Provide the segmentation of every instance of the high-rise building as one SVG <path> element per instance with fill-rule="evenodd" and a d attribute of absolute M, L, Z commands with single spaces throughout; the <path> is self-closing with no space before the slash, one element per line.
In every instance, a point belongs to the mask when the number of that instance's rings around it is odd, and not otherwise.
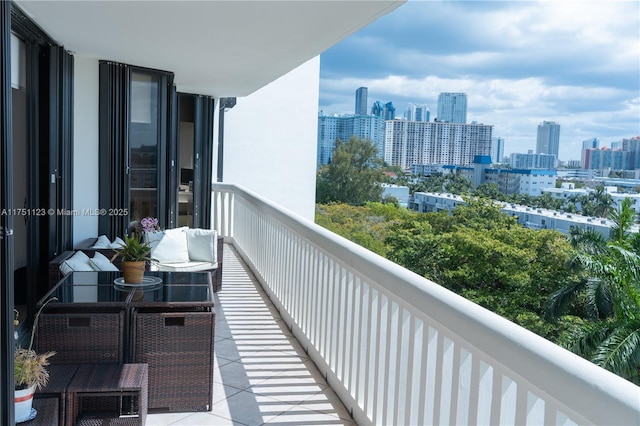
<path fill-rule="evenodd" d="M 621 140 L 619 141 L 611 141 L 609 145 L 611 149 L 623 149 L 623 141 Z"/>
<path fill-rule="evenodd" d="M 582 148 L 583 150 L 588 149 L 599 148 L 599 140 L 596 138 L 592 138 L 590 139 L 584 140 L 582 143 Z"/>
<path fill-rule="evenodd" d="M 381 101 L 376 101 L 373 105 L 371 111 L 371 115 L 383 118 L 385 120 L 391 120 L 395 119 L 395 108 L 392 102 L 389 102 L 383 105 Z"/>
<path fill-rule="evenodd" d="M 355 105 L 355 115 L 367 115 L 368 95 L 368 87 L 361 87 L 356 90 Z"/>
<path fill-rule="evenodd" d="M 384 118 L 384 106 L 381 101 L 375 101 L 372 106 L 371 111 L 371 115 Z"/>
<path fill-rule="evenodd" d="M 619 170 L 628 169 L 628 167 L 632 153 L 628 151 L 616 149 L 610 149 L 606 146 L 601 148 L 591 148 L 586 150 L 584 168 L 587 169 L 608 169 Z"/>
<path fill-rule="evenodd" d="M 432 122 L 423 122 L 400 120 L 390 120 L 385 123 L 385 137 L 384 160 L 388 165 L 396 165 L 406 170 L 410 169 L 413 164 L 438 164 L 459 165 L 463 166 L 472 164 L 476 155 L 488 156 L 490 154 L 493 125 Z"/>
<path fill-rule="evenodd" d="M 627 169 L 631 170 L 640 169 L 640 136 L 636 136 L 631 138 L 622 140 L 622 149 L 630 152 L 629 159 L 629 164 Z"/>
<path fill-rule="evenodd" d="M 405 113 L 405 118 L 409 121 L 413 121 L 428 122 L 430 119 L 430 112 L 426 104 L 417 105 L 410 103 Z"/>
<path fill-rule="evenodd" d="M 466 123 L 467 107 L 467 98 L 465 93 L 440 93 L 438 98 L 437 113 L 437 121 L 455 123 Z"/>
<path fill-rule="evenodd" d="M 585 163 L 586 150 L 591 149 L 598 149 L 599 147 L 599 140 L 596 138 L 593 138 L 585 140 L 582 142 L 581 161 L 581 167 L 585 168 L 586 162 Z"/>
<path fill-rule="evenodd" d="M 544 121 L 538 125 L 536 151 L 537 154 L 544 154 L 555 155 L 558 159 L 559 151 L 559 147 L 560 125 L 555 122 Z"/>
<path fill-rule="evenodd" d="M 491 147 L 491 157 L 492 163 L 502 163 L 504 155 L 504 139 L 500 137 L 493 137 Z"/>
<path fill-rule="evenodd" d="M 555 169 L 556 167 L 557 158 L 555 155 L 545 154 L 534 154 L 531 150 L 527 153 L 513 153 L 510 155 L 509 162 L 510 166 L 514 169 Z"/>
<path fill-rule="evenodd" d="M 378 150 L 378 156 L 383 159 L 384 153 L 384 136 L 385 122 L 383 118 L 371 115 L 337 116 L 326 116 L 320 115 L 318 118 L 318 130 L 317 159 L 318 165 L 327 165 L 330 161 L 338 139 L 346 142 L 353 136 L 359 139 L 364 139 L 371 140 L 376 146 Z"/>
<path fill-rule="evenodd" d="M 389 102 L 384 105 L 383 118 L 386 120 L 394 120 L 395 118 L 395 107 L 394 107 L 392 102 Z"/>

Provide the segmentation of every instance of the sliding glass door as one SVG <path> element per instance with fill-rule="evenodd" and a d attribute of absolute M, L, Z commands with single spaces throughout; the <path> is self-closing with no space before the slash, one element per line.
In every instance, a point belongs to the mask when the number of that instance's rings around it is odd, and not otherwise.
<path fill-rule="evenodd" d="M 177 222 L 178 226 L 184 226 L 206 228 L 210 227 L 212 167 L 213 155 L 213 127 L 214 99 L 208 96 L 180 93 L 178 94 L 179 114 L 177 145 L 177 155 L 178 173 L 177 185 L 172 186 L 178 190 L 178 213 Z"/>
<path fill-rule="evenodd" d="M 100 61 L 100 208 L 110 213 L 99 218 L 99 235 L 106 234 L 110 239 L 129 233 L 133 224 L 145 217 L 157 217 L 161 228 L 184 226 L 205 228 L 210 227 L 213 135 L 214 99 L 208 96 L 175 92 L 172 73 L 104 61 Z"/>
<path fill-rule="evenodd" d="M 128 234 L 134 223 L 145 217 L 157 217 L 161 226 L 166 227 L 168 214 L 166 204 L 169 170 L 167 149 L 170 96 L 174 76 L 170 73 L 131 66 L 101 60 L 100 67 L 100 137 L 99 141 L 100 159 L 99 207 L 108 213 L 99 218 L 99 235 L 105 234 L 111 239 Z"/>

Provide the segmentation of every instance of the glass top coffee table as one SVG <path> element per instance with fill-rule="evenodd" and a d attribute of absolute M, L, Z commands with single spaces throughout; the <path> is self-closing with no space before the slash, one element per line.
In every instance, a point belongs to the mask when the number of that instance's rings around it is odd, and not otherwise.
<path fill-rule="evenodd" d="M 48 293 L 39 301 L 38 306 L 53 296 L 58 299 L 47 306 L 52 308 L 75 307 L 155 307 L 174 308 L 195 306 L 202 307 L 213 307 L 213 292 L 210 274 L 206 272 L 169 272 L 147 271 L 142 284 L 133 284 L 123 283 L 122 272 L 74 272 L 66 276 Z"/>

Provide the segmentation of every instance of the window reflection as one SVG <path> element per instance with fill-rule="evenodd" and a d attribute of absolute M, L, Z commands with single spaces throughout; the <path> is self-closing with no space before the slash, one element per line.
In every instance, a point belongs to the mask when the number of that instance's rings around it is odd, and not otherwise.
<path fill-rule="evenodd" d="M 131 119 L 129 132 L 129 168 L 130 190 L 130 217 L 134 220 L 139 220 L 146 216 L 158 217 L 158 143 L 159 129 L 158 104 L 159 82 L 157 77 L 137 72 L 132 72 L 131 79 Z"/>

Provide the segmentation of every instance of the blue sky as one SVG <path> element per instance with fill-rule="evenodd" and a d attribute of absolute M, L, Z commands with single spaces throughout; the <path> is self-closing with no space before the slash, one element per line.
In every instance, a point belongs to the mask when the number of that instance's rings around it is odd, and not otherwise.
<path fill-rule="evenodd" d="M 399 117 L 410 103 L 425 104 L 430 108 L 432 121 L 436 114 L 438 94 L 442 92 L 466 92 L 468 101 L 467 120 L 494 125 L 493 135 L 505 138 L 505 154 L 535 150 L 537 126 L 541 121 L 556 121 L 561 125 L 560 160 L 579 160 L 583 140 L 598 137 L 601 146 L 609 146 L 611 142 L 640 135 L 640 1 L 596 1 L 574 0 L 537 1 L 411 1 L 347 38 L 321 55 L 320 109 L 325 115 L 354 113 L 355 89 L 362 86 L 369 87 L 369 108 L 374 101 L 393 102 Z"/>

